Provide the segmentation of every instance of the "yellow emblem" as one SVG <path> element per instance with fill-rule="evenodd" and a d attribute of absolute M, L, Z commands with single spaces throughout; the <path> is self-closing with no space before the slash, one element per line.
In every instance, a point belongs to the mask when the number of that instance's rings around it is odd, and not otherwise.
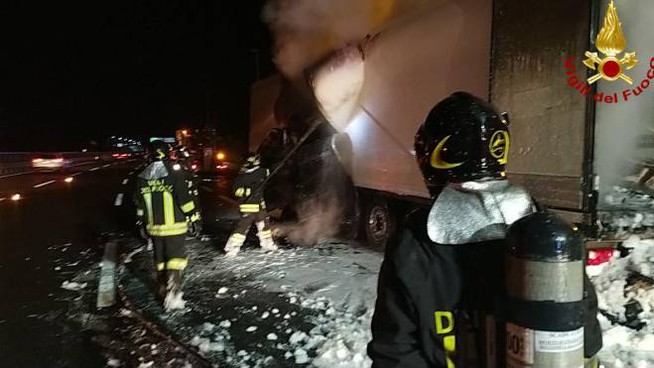
<path fill-rule="evenodd" d="M 498 163 L 505 165 L 508 161 L 508 157 L 510 145 L 510 140 L 508 132 L 503 130 L 501 130 L 494 133 L 491 138 L 489 145 L 489 149 L 491 156 L 498 159 Z"/>
<path fill-rule="evenodd" d="M 638 62 L 635 52 L 626 52 L 622 58 L 617 58 L 626 48 L 626 40 L 623 33 L 621 24 L 613 0 L 609 4 L 602 28 L 596 39 L 596 48 L 606 56 L 600 59 L 597 52 L 586 51 L 585 55 L 587 59 L 583 61 L 583 64 L 592 70 L 596 70 L 599 72 L 588 79 L 588 83 L 592 84 L 600 79 L 604 79 L 608 81 L 614 81 L 618 79 L 622 79 L 631 85 L 633 82 L 632 78 L 624 74 L 624 69 L 628 70 L 634 67 Z"/>
<path fill-rule="evenodd" d="M 446 143 L 451 136 L 447 136 L 440 141 L 434 150 L 431 156 L 430 162 L 431 166 L 437 169 L 450 169 L 455 168 L 462 165 L 465 162 L 455 163 L 449 163 L 442 160 L 441 155 L 443 149 Z"/>

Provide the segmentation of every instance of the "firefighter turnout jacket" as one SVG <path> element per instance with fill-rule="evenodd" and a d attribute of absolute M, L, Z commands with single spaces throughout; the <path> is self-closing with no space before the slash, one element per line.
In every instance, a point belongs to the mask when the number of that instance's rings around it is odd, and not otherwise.
<path fill-rule="evenodd" d="M 232 190 L 235 196 L 240 199 L 241 204 L 240 207 L 241 213 L 257 213 L 262 210 L 261 206 L 263 201 L 263 188 L 260 186 L 267 177 L 269 173 L 268 170 L 260 166 L 256 166 L 241 171 L 233 183 Z"/>
<path fill-rule="evenodd" d="M 448 245 L 438 244 L 431 240 L 426 225 L 429 213 L 428 208 L 414 212 L 409 216 L 396 246 L 388 249 L 380 271 L 377 302 L 372 324 L 373 338 L 368 347 L 368 352 L 373 362 L 372 368 L 438 368 L 494 366 L 486 361 L 490 352 L 486 350 L 483 334 L 476 333 L 485 325 L 495 322 L 497 334 L 501 331 L 501 316 L 495 315 L 496 319 L 490 321 L 484 317 L 502 310 L 501 299 L 503 285 L 505 239 L 481 241 L 467 244 Z M 595 317 L 597 313 L 597 298 L 586 276 L 584 301 L 586 308 L 585 355 L 590 358 L 601 349 L 601 332 Z"/>
<path fill-rule="evenodd" d="M 194 219 L 197 215 L 196 206 L 190 193 L 183 172 L 172 168 L 172 165 L 165 161 L 154 161 L 138 175 L 136 191 L 134 198 L 137 209 L 137 216 L 145 222 L 147 233 L 154 237 L 165 237 L 185 234 L 188 230 L 187 217 Z"/>

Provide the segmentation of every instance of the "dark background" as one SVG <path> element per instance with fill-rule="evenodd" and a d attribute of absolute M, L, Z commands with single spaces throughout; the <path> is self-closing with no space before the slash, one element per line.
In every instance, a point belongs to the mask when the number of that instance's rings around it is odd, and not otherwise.
<path fill-rule="evenodd" d="M 245 140 L 248 122 L 249 86 L 256 78 L 258 56 L 261 76 L 269 75 L 273 70 L 270 53 L 271 43 L 267 25 L 260 20 L 264 0 L 150 0 L 118 1 L 96 0 L 83 2 L 71 1 L 11 1 L 0 4 L 0 72 L 0 151 L 78 149 L 109 135 L 126 135 L 141 139 L 154 135 L 173 135 L 174 129 L 181 127 L 202 127 L 206 124 L 231 137 Z"/>

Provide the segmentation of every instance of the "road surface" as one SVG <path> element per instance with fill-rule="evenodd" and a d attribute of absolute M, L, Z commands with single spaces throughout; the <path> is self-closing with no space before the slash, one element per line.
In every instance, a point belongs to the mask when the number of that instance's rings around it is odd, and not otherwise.
<path fill-rule="evenodd" d="M 0 177 L 0 301 L 0 367 L 104 367 L 116 362 L 106 358 L 122 351 L 128 357 L 140 347 L 133 344 L 152 346 L 162 345 L 158 350 L 166 350 L 166 344 L 142 329 L 135 329 L 133 320 L 125 320 L 116 309 L 97 314 L 94 307 L 97 282 L 94 278 L 101 258 L 104 240 L 118 233 L 128 231 L 133 220 L 130 204 L 130 177 L 141 163 L 134 161 L 117 161 L 113 162 L 95 162 L 55 172 L 44 172 Z M 226 184 L 216 180 L 204 183 L 203 195 L 219 196 Z M 90 280 L 86 285 L 76 284 L 70 280 L 80 274 L 89 274 Z M 170 362 L 181 356 L 180 362 L 185 362 L 183 354 L 158 352 Z M 223 203 L 215 202 L 209 207 L 220 211 Z M 124 341 L 123 345 L 117 346 L 115 341 Z M 79 293 L 80 287 L 87 293 Z"/>

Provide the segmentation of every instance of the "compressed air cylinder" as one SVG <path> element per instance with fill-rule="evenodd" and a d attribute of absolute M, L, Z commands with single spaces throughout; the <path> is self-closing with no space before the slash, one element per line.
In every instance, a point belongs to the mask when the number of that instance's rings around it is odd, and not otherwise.
<path fill-rule="evenodd" d="M 506 333 L 506 349 L 507 367 L 516 368 L 530 367 L 539 368 L 580 368 L 584 366 L 584 332 L 583 281 L 584 270 L 583 243 L 579 233 L 559 217 L 549 212 L 536 212 L 521 219 L 511 225 L 507 232 L 506 277 L 507 304 Z"/>

